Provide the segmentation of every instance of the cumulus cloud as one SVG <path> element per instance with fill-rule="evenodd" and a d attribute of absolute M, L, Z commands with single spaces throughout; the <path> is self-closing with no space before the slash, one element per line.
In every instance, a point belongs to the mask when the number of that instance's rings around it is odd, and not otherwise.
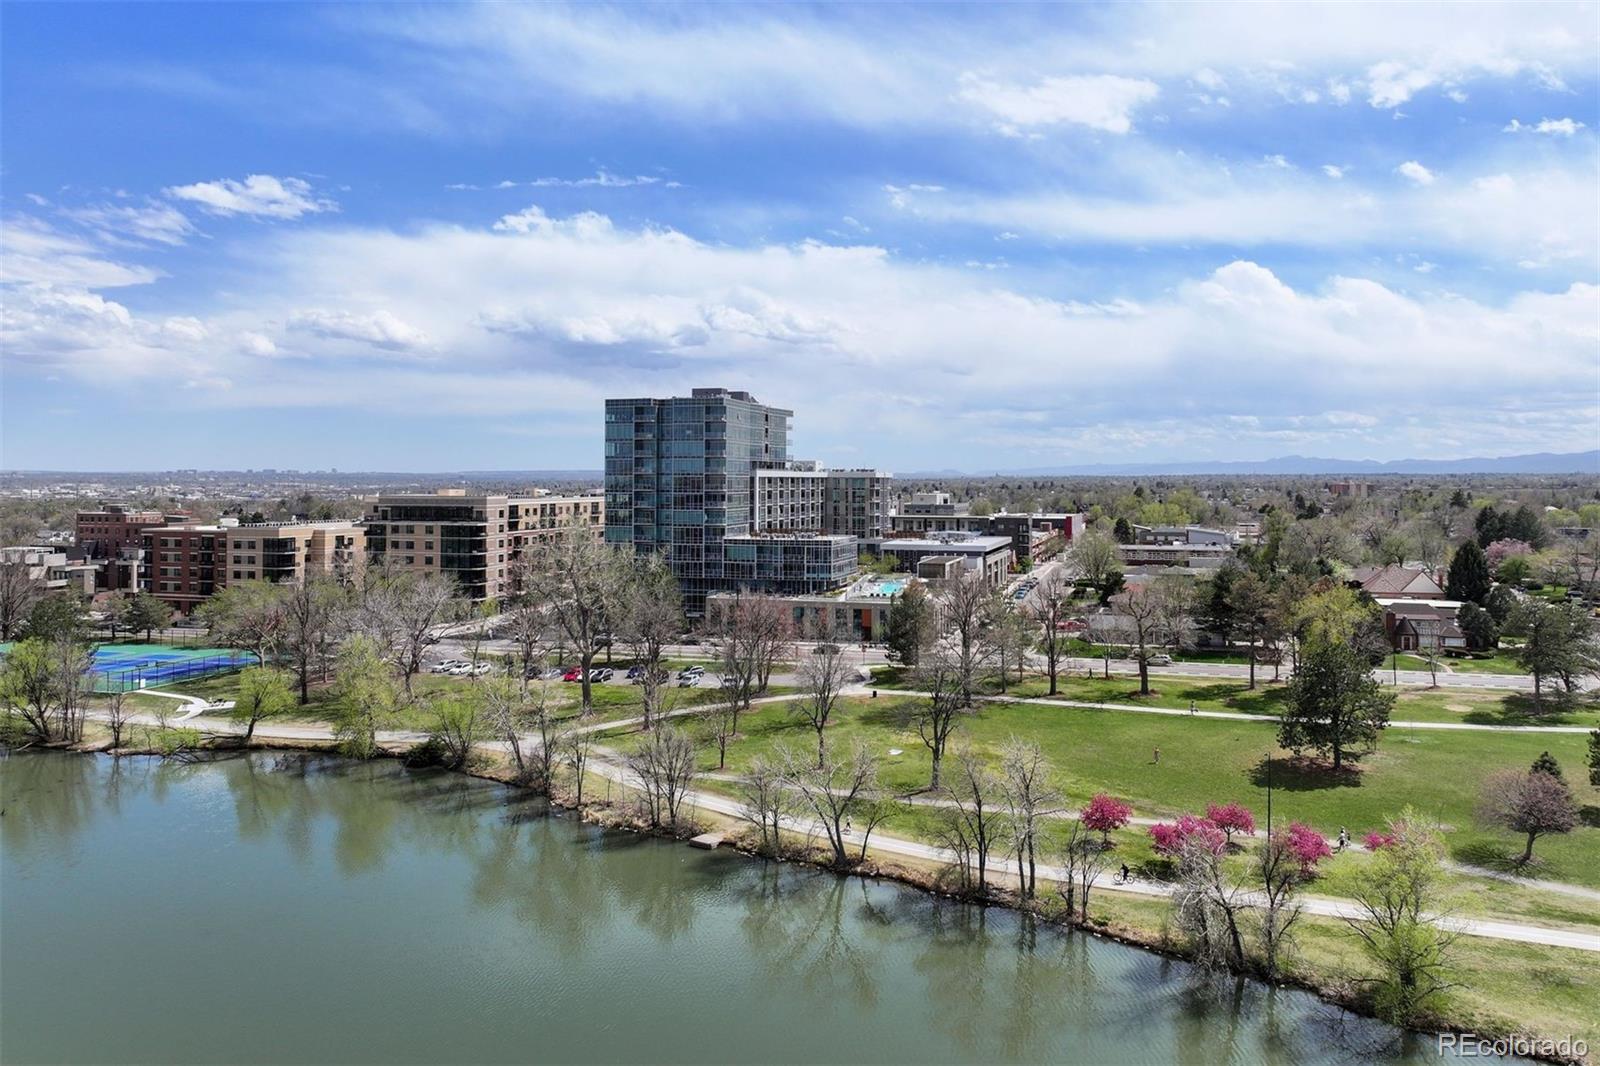
<path fill-rule="evenodd" d="M 298 312 L 289 320 L 289 329 L 307 332 L 325 339 L 354 341 L 391 351 L 406 351 L 420 347 L 428 343 L 426 334 L 403 321 L 389 311 L 383 310 L 367 313 L 336 310 L 311 309 Z"/>
<path fill-rule="evenodd" d="M 307 214 L 335 210 L 337 206 L 332 200 L 315 196 L 309 184 L 300 178 L 253 174 L 242 180 L 226 179 L 170 187 L 164 190 L 168 196 L 197 204 L 208 213 L 224 216 L 243 215 L 257 218 L 291 220 Z"/>
<path fill-rule="evenodd" d="M 1437 176 L 1425 166 L 1419 162 L 1413 160 L 1402 163 L 1396 168 L 1396 172 L 1419 186 L 1433 185 Z"/>
<path fill-rule="evenodd" d="M 1110 75 L 1082 75 L 1046 77 L 1031 85 L 1001 82 L 968 72 L 961 76 L 958 97 L 992 114 L 1002 132 L 1015 133 L 1058 124 L 1080 125 L 1113 134 L 1126 134 L 1133 128 L 1132 113 L 1159 96 L 1159 86 L 1151 80 Z"/>

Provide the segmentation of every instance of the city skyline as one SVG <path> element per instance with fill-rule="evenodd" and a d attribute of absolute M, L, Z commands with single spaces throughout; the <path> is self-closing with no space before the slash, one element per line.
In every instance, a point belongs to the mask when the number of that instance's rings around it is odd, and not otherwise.
<path fill-rule="evenodd" d="M 805 413 L 795 450 L 829 465 L 984 471 L 1127 462 L 1261 459 L 1292 454 L 1387 460 L 1581 451 L 1595 447 L 1596 401 L 1596 10 L 1592 5 L 972 8 L 925 9 L 165 6 L 70 8 L 10 7 L 3 50 L 5 361 L 0 466 L 16 469 L 316 468 L 387 470 L 598 468 L 602 399 L 723 385 Z"/>

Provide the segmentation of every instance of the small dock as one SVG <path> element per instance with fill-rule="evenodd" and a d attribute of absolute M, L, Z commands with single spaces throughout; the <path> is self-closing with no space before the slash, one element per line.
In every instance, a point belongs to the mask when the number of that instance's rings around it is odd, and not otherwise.
<path fill-rule="evenodd" d="M 689 839 L 690 846 L 706 850 L 714 850 L 725 840 L 725 834 L 721 832 L 708 832 Z"/>

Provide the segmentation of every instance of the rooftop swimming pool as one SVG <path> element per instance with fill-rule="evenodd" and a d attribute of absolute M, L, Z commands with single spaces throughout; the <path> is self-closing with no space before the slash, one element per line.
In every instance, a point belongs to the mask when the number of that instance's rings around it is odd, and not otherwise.
<path fill-rule="evenodd" d="M 860 594 L 870 596 L 892 597 L 900 594 L 908 586 L 910 578 L 905 577 L 885 578 L 870 579 L 861 586 Z"/>

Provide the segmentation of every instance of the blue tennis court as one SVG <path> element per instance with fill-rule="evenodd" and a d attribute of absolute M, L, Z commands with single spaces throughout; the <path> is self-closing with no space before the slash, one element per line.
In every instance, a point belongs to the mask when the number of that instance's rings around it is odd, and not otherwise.
<path fill-rule="evenodd" d="M 235 649 L 181 647 L 150 644 L 102 644 L 94 649 L 91 670 L 93 691 L 110 692 L 165 687 L 242 668 L 255 662 L 253 656 Z M 0 645 L 0 654 L 10 651 L 10 644 Z"/>

